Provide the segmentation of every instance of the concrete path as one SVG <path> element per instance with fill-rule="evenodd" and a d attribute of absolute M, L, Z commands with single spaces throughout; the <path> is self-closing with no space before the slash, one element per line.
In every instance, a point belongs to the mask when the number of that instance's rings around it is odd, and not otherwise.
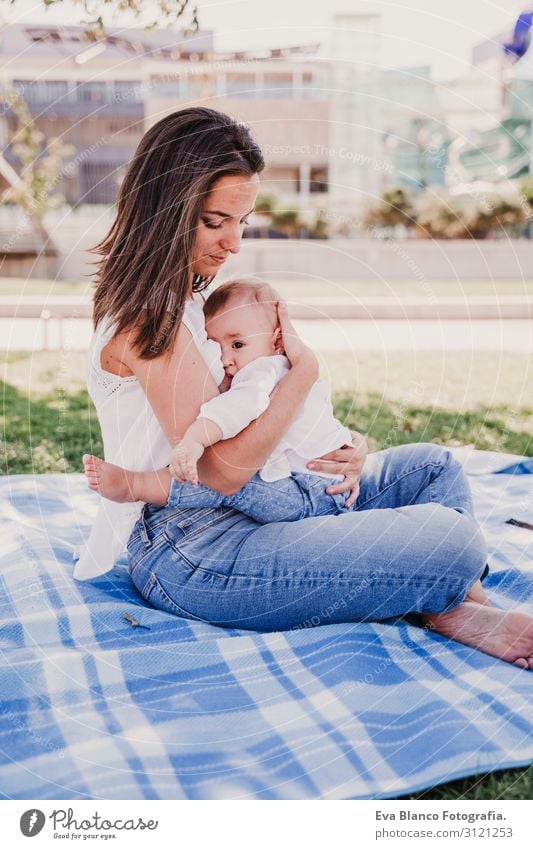
<path fill-rule="evenodd" d="M 512 351 L 532 354 L 533 350 L 533 322 L 526 320 L 425 320 L 421 319 L 383 320 L 319 319 L 315 320 L 295 320 L 295 327 L 304 340 L 315 350 L 332 351 L 371 351 L 380 352 L 403 351 Z M 45 322 L 34 319 L 14 319 L 0 318 L 0 349 L 5 351 L 54 349 L 87 350 L 92 330 L 91 322 L 86 319 L 64 320 L 60 332 L 60 322 L 52 318 Z"/>

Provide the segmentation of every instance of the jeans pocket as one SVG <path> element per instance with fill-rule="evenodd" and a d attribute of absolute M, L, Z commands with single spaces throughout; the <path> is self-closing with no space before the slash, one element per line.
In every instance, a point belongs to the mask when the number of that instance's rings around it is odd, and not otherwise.
<path fill-rule="evenodd" d="M 155 574 L 151 573 L 150 577 L 143 590 L 142 595 L 144 599 L 158 609 L 168 612 L 179 617 L 197 621 L 207 622 L 208 621 L 189 612 L 175 601 L 164 588 Z"/>

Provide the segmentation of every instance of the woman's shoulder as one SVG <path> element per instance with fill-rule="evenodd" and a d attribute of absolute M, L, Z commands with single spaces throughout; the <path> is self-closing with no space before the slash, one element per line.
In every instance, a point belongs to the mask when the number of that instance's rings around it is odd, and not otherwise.
<path fill-rule="evenodd" d="M 119 378 L 128 378 L 136 376 L 148 362 L 153 370 L 156 366 L 157 360 L 143 360 L 135 344 L 138 329 L 135 324 L 117 333 L 112 324 L 103 320 L 95 330 L 91 347 L 92 359 L 97 368 Z M 200 304 L 193 300 L 186 300 L 184 307 L 181 323 L 197 342 L 205 335 L 205 322 L 202 308 Z"/>
<path fill-rule="evenodd" d="M 205 319 L 202 306 L 202 304 L 197 300 L 193 298 L 185 301 L 182 317 L 182 321 L 193 336 L 205 333 Z"/>

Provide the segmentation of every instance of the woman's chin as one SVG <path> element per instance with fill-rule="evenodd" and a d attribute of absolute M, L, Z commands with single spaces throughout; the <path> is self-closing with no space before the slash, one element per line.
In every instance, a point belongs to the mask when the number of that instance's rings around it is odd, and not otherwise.
<path fill-rule="evenodd" d="M 209 259 L 206 259 L 194 264 L 193 273 L 202 277 L 211 277 L 215 276 L 222 266 L 222 264 L 213 261 Z"/>

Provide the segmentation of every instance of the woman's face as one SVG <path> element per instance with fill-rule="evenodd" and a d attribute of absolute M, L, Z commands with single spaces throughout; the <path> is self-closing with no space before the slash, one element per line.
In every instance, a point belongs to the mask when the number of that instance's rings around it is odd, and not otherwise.
<path fill-rule="evenodd" d="M 238 253 L 244 226 L 247 222 L 247 218 L 253 211 L 259 185 L 259 179 L 257 175 L 249 177 L 238 175 L 221 177 L 213 186 L 206 198 L 198 226 L 195 245 L 195 256 L 192 269 L 194 274 L 205 276 L 213 276 L 224 263 L 230 253 Z"/>

